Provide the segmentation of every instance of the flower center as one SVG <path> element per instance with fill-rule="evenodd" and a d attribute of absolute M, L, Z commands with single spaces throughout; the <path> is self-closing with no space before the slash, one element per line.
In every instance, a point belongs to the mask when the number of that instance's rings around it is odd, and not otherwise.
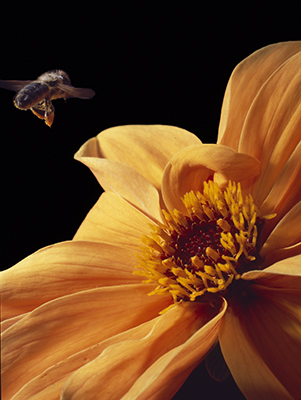
<path fill-rule="evenodd" d="M 140 257 L 140 264 L 133 273 L 147 277 L 146 283 L 158 283 L 156 289 L 149 294 L 162 294 L 168 292 L 172 295 L 175 304 L 184 301 L 209 301 L 210 296 L 220 292 L 224 297 L 229 291 L 231 283 L 239 280 L 244 272 L 258 268 L 256 259 L 258 258 L 257 238 L 264 219 L 273 217 L 274 215 L 261 217 L 251 195 L 246 196 L 243 200 L 240 183 L 230 182 L 223 192 L 216 183 L 209 181 L 204 183 L 203 193 L 191 191 L 185 194 L 182 200 L 188 215 L 183 214 L 177 210 L 169 213 L 162 210 L 166 223 L 151 226 L 152 232 L 150 236 L 144 236 L 142 240 L 144 244 Z"/>

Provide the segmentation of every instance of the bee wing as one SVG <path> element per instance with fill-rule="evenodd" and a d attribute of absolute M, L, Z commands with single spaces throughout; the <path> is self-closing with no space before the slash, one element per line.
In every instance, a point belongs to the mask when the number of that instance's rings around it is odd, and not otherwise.
<path fill-rule="evenodd" d="M 17 92 L 27 85 L 33 81 L 27 80 L 23 81 L 19 80 L 0 80 L 0 87 L 5 89 L 12 90 Z"/>
<path fill-rule="evenodd" d="M 66 94 L 67 92 L 67 96 L 65 96 L 65 99 L 72 98 L 91 99 L 93 96 L 94 98 L 95 93 L 92 89 L 86 88 L 76 88 L 72 86 L 68 85 L 60 84 L 62 83 L 57 83 L 57 87 L 64 91 Z"/>

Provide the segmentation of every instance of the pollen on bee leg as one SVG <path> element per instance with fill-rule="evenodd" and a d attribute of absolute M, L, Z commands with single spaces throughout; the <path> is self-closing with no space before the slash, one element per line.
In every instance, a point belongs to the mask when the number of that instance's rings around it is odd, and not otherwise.
<path fill-rule="evenodd" d="M 47 126 L 51 127 L 53 123 L 54 119 L 54 113 L 51 114 L 46 116 L 45 118 L 45 122 Z"/>

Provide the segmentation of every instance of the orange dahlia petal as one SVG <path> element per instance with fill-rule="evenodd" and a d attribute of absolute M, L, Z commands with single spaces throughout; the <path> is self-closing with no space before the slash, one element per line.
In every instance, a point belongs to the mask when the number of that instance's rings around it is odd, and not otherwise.
<path fill-rule="evenodd" d="M 103 286 L 109 286 L 135 283 L 142 280 L 132 274 L 133 268 L 137 263 L 136 251 L 130 249 L 126 249 L 116 246 L 100 243 L 78 242 L 64 242 L 42 249 L 23 260 L 8 270 L 2 272 L 1 282 L 2 314 L 3 319 L 10 318 L 29 311 L 52 299 L 72 293 Z"/>
<path fill-rule="evenodd" d="M 184 343 L 165 354 L 160 358 L 139 377 L 127 394 L 123 398 L 123 400 L 141 399 L 148 400 L 166 400 L 171 399 L 173 395 L 177 392 L 194 368 L 201 362 L 216 342 L 217 338 L 219 324 L 226 310 L 227 306 L 225 301 L 219 313 L 200 329 Z"/>
<path fill-rule="evenodd" d="M 228 83 L 223 102 L 218 139 L 217 143 L 227 145 L 238 151 L 241 133 L 247 114 L 257 94 L 262 86 L 278 67 L 295 54 L 301 51 L 301 42 L 287 42 L 275 44 L 265 47 L 253 53 L 239 64 L 234 70 Z M 254 138 L 248 142 L 252 142 L 257 145 Z"/>
<path fill-rule="evenodd" d="M 91 157 L 104 158 L 117 161 L 134 169 L 146 178 L 153 185 L 160 190 L 163 171 L 170 158 L 178 151 L 187 146 L 201 143 L 201 141 L 193 134 L 183 129 L 171 126 L 157 125 L 129 125 L 110 128 L 102 132 L 95 138 L 91 139 L 81 147 L 75 156 L 76 159 Z"/>
<path fill-rule="evenodd" d="M 252 280 L 253 284 L 247 287 L 245 295 L 243 293 L 234 301 L 230 303 L 229 310 L 221 323 L 220 336 L 220 341 L 223 354 L 233 376 L 238 385 L 246 397 L 262 399 L 269 398 L 277 399 L 300 398 L 301 394 L 301 385 L 300 381 L 301 371 L 300 361 L 301 357 L 301 296 L 300 292 L 301 276 L 293 275 L 284 275 L 280 273 L 272 272 L 272 266 L 269 270 L 249 272 L 243 278 L 247 280 Z M 298 266 L 296 272 L 300 274 L 301 266 L 300 257 L 295 261 Z M 240 351 L 233 353 L 233 347 Z"/>
<path fill-rule="evenodd" d="M 160 218 L 160 200 L 158 191 L 145 177 L 131 167 L 125 165 L 113 160 L 101 159 L 103 158 L 81 157 L 77 156 L 77 159 L 87 166 L 93 173 L 104 190 L 110 192 L 116 192 L 127 201 L 135 206 L 147 215 L 156 218 Z"/>
<path fill-rule="evenodd" d="M 264 260 L 263 266 L 268 266 L 282 259 L 290 257 L 301 253 L 299 249 L 301 244 L 301 200 L 280 220 L 264 243 L 260 253 Z"/>
<path fill-rule="evenodd" d="M 119 334 L 115 335 L 92 346 L 74 354 L 53 365 L 32 379 L 21 388 L 14 396 L 14 400 L 25 400 L 23 399 L 39 400 L 45 398 L 48 400 L 56 400 L 59 398 L 64 385 L 69 377 L 76 371 L 83 366 L 91 362 L 102 353 L 104 349 L 113 344 L 128 340 L 134 340 L 141 339 L 149 333 L 159 317 L 156 317 L 151 320 Z"/>
<path fill-rule="evenodd" d="M 81 240 L 97 242 L 110 243 L 124 248 L 137 249 L 141 246 L 141 236 L 149 233 L 149 225 L 152 220 L 115 193 L 110 192 L 106 192 L 102 194 L 97 202 L 87 215 L 74 237 L 74 240 Z M 155 212 L 159 218 L 159 209 Z"/>
<path fill-rule="evenodd" d="M 37 308 L 20 321 L 5 331 L 2 336 L 2 384 L 2 390 L 8 400 L 15 393 L 25 384 L 51 366 L 80 351 L 110 337 L 143 323 L 157 316 L 159 312 L 170 304 L 170 299 L 165 296 L 147 296 L 154 285 L 136 284 L 93 289 L 65 296 L 47 303 Z"/>
<path fill-rule="evenodd" d="M 17 315 L 17 316 L 6 319 L 2 321 L 1 322 L 1 333 L 3 332 L 11 326 L 18 322 L 19 321 L 27 315 L 28 315 L 28 313 L 24 313 L 24 314 Z"/>
<path fill-rule="evenodd" d="M 119 399 L 126 394 L 139 377 L 161 357 L 173 349 L 184 346 L 187 340 L 214 316 L 219 312 L 219 307 L 213 308 L 207 305 L 193 304 L 184 303 L 164 313 L 160 318 L 159 318 L 145 337 L 138 339 L 125 341 L 109 347 L 95 360 L 73 374 L 65 386 L 62 395 L 62 399 L 93 399 L 96 394 L 103 399 Z M 200 357 L 200 351 L 196 352 L 201 359 L 208 350 L 214 343 L 217 335 L 213 335 L 205 340 L 206 344 L 202 347 L 203 353 Z M 131 395 L 130 399 L 135 399 L 136 395 Z"/>
<path fill-rule="evenodd" d="M 238 153 L 234 150 L 226 146 L 210 144 L 194 146 L 188 147 L 180 151 L 170 160 L 165 169 L 162 182 L 162 192 L 165 203 L 170 210 L 176 209 L 185 213 L 185 208 L 181 199 L 186 193 L 192 190 L 202 190 L 204 181 L 214 174 L 214 178 L 220 185 L 228 180 L 241 181 L 260 174 L 260 165 L 259 161 L 245 154 Z"/>
<path fill-rule="evenodd" d="M 243 279 L 248 280 L 261 280 L 270 282 L 273 282 L 272 286 L 280 288 L 287 288 L 296 289 L 300 288 L 301 266 L 301 254 L 299 254 L 290 258 L 286 258 L 277 262 L 261 271 L 251 271 L 243 275 Z M 263 283 L 259 281 L 262 284 L 269 286 L 272 284 L 270 283 Z"/>
<path fill-rule="evenodd" d="M 248 332 L 248 327 L 245 326 L 245 321 L 241 317 L 246 310 L 227 312 L 220 327 L 219 339 L 223 355 L 233 377 L 238 386 L 246 398 L 262 400 L 270 399 L 281 400 L 293 400 L 293 398 L 275 376 L 264 362 L 260 353 L 252 341 Z"/>
<path fill-rule="evenodd" d="M 278 221 L 296 205 L 300 201 L 301 195 L 300 177 L 301 173 L 301 138 L 299 143 L 285 164 L 271 187 L 271 183 L 266 183 L 269 179 L 267 174 L 263 179 L 270 190 L 260 207 L 260 211 L 265 214 L 274 210 L 278 215 L 270 221 L 269 228 L 274 227 Z M 255 193 L 255 197 L 258 197 L 258 193 Z"/>
<path fill-rule="evenodd" d="M 287 169 L 281 186 L 283 193 L 279 200 L 273 193 L 269 202 L 279 203 L 285 195 L 289 197 L 292 193 L 291 189 L 293 178 L 293 171 L 300 176 L 301 164 L 300 160 L 301 148 L 301 109 L 300 98 L 301 76 L 301 51 L 284 63 L 273 73 L 260 89 L 250 108 L 244 123 L 238 150 L 251 155 L 262 162 L 262 173 L 254 183 L 253 190 L 254 199 L 258 206 L 266 199 L 278 178 L 280 174 L 284 174 L 283 168 Z M 298 184 L 299 195 L 300 200 L 300 189 Z"/>

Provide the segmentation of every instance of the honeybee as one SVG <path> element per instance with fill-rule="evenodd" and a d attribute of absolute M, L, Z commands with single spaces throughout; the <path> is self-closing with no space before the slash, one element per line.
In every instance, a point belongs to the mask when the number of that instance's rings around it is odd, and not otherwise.
<path fill-rule="evenodd" d="M 43 119 L 50 128 L 54 119 L 54 107 L 51 101 L 60 98 L 66 99 L 71 98 L 91 99 L 96 94 L 92 89 L 82 88 L 76 88 L 71 85 L 70 79 L 67 73 L 61 70 L 51 70 L 41 75 L 34 81 L 27 80 L 23 81 L 19 80 L 0 80 L 0 87 L 6 89 L 13 90 L 17 92 L 13 99 L 14 104 L 18 109 L 25 110 L 30 109 L 38 118 Z"/>

